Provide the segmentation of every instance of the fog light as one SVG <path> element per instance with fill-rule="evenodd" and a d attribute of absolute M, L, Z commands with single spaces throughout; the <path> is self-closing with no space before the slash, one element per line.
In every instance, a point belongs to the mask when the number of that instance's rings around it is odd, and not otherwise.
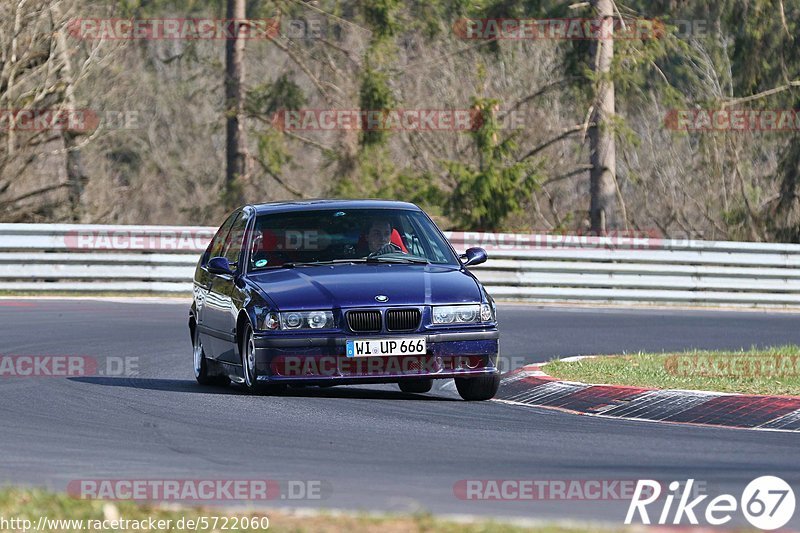
<path fill-rule="evenodd" d="M 266 329 L 271 330 L 275 330 L 279 328 L 280 322 L 277 313 L 268 313 L 264 324 Z"/>
<path fill-rule="evenodd" d="M 489 322 L 494 320 L 491 306 L 485 303 L 481 305 L 481 322 Z"/>

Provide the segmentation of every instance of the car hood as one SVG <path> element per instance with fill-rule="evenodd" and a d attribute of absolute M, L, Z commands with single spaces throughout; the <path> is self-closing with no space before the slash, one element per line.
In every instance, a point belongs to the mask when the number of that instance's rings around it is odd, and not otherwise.
<path fill-rule="evenodd" d="M 323 309 L 341 307 L 384 306 L 481 302 L 481 292 L 475 279 L 468 273 L 449 267 L 428 265 L 384 264 L 343 264 L 338 265 L 303 266 L 289 269 L 276 269 L 250 274 L 249 279 L 281 310 Z M 388 296 L 388 302 L 380 303 L 374 298 L 378 295 Z"/>

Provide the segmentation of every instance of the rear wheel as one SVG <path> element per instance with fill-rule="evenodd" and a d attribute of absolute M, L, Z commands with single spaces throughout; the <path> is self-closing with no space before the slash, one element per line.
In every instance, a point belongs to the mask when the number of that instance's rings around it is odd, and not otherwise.
<path fill-rule="evenodd" d="M 433 381 L 432 379 L 416 379 L 414 380 L 405 380 L 398 383 L 400 390 L 405 393 L 427 393 L 432 389 Z"/>
<path fill-rule="evenodd" d="M 471 401 L 479 401 L 488 400 L 494 397 L 499 387 L 500 381 L 500 374 L 492 374 L 492 375 L 458 378 L 454 379 L 456 387 L 460 395 L 464 400 Z"/>
<path fill-rule="evenodd" d="M 194 374 L 198 383 L 202 385 L 226 385 L 230 382 L 227 376 L 219 375 L 212 375 L 210 372 L 210 366 L 209 362 L 206 358 L 204 352 L 199 336 L 199 330 L 195 325 L 193 335 L 193 346 Z"/>

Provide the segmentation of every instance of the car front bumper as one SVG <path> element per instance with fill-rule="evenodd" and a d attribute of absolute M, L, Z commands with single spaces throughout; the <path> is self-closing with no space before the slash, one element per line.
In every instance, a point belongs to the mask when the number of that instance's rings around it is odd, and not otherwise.
<path fill-rule="evenodd" d="M 392 382 L 409 379 L 430 378 L 439 379 L 497 374 L 499 332 L 495 327 L 491 329 L 409 333 L 403 337 L 422 337 L 426 339 L 427 354 L 418 356 L 346 357 L 346 342 L 363 336 L 330 335 L 288 336 L 269 334 L 256 334 L 254 338 L 256 350 L 256 362 L 259 380 L 273 382 L 342 383 L 369 383 Z"/>

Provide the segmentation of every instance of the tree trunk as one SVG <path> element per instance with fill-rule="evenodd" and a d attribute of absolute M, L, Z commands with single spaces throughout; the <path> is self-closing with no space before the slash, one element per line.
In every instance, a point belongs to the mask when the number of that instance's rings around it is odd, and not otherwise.
<path fill-rule="evenodd" d="M 800 185 L 800 137 L 796 133 L 789 141 L 781 156 L 778 167 L 778 171 L 781 182 L 779 196 L 772 215 L 771 220 L 773 237 L 780 242 L 790 242 L 795 243 L 800 242 L 800 201 L 798 193 L 798 185 Z"/>
<path fill-rule="evenodd" d="M 80 222 L 83 214 L 82 209 L 84 189 L 88 180 L 82 161 L 79 140 L 83 133 L 65 129 L 62 134 L 65 151 L 66 174 L 72 222 Z M 55 33 L 56 47 L 60 64 L 59 77 L 64 86 L 63 95 L 64 107 L 71 113 L 78 113 L 74 85 L 74 78 L 71 59 L 63 27 L 57 27 Z M 57 5 L 53 5 L 52 10 L 54 22 L 59 25 L 62 21 L 61 13 Z"/>
<path fill-rule="evenodd" d="M 226 119 L 226 173 L 224 199 L 227 208 L 232 209 L 244 203 L 244 198 L 242 188 L 242 180 L 246 174 L 246 140 L 243 126 L 244 118 L 243 114 L 244 100 L 243 88 L 244 74 L 244 60 L 245 40 L 242 34 L 242 27 L 246 22 L 245 0 L 227 0 L 227 15 L 228 23 L 233 25 L 233 33 L 235 37 L 226 41 L 225 109 Z"/>
<path fill-rule="evenodd" d="M 614 53 L 613 26 L 613 0 L 592 0 L 602 27 L 601 38 L 594 40 L 590 49 L 592 68 L 596 76 L 596 89 L 592 125 L 588 131 L 590 147 L 590 162 L 592 166 L 590 173 L 590 222 L 592 231 L 601 234 L 619 225 L 617 210 L 615 177 L 616 167 L 615 163 L 616 155 L 613 122 L 615 111 L 615 93 L 611 70 Z"/>

